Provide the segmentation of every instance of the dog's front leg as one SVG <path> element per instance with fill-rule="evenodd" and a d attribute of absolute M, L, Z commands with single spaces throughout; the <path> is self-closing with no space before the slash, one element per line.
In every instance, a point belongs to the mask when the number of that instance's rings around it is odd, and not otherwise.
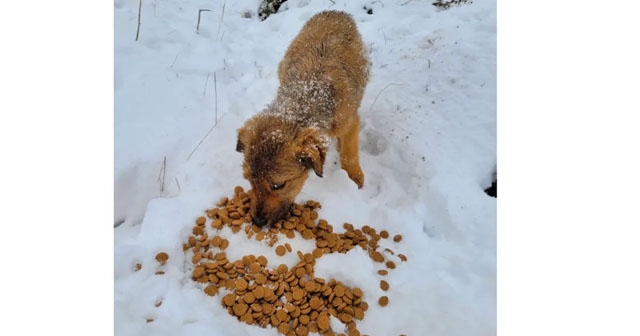
<path fill-rule="evenodd" d="M 345 132 L 337 137 L 338 139 L 338 149 L 342 168 L 346 171 L 351 180 L 352 180 L 357 184 L 358 188 L 362 188 L 364 184 L 364 174 L 359 163 L 359 131 L 360 125 L 359 118 L 356 116 L 355 120 L 348 125 Z"/>

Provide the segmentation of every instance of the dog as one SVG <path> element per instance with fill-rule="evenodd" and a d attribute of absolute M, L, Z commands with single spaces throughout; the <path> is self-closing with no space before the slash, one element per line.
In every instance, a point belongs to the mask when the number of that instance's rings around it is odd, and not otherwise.
<path fill-rule="evenodd" d="M 364 175 L 359 162 L 359 132 L 360 122 L 358 112 L 369 77 L 370 65 L 365 48 L 355 22 L 349 13 L 338 11 L 323 11 L 310 18 L 292 42 L 278 66 L 279 87 L 275 99 L 262 111 L 250 118 L 238 131 L 236 150 L 244 154 L 243 175 L 250 183 L 252 189 L 250 214 L 254 223 L 260 227 L 276 223 L 287 214 L 312 170 L 322 178 L 326 154 L 332 138 L 336 138 L 341 166 L 347 173 L 350 179 L 361 189 L 364 184 Z"/>

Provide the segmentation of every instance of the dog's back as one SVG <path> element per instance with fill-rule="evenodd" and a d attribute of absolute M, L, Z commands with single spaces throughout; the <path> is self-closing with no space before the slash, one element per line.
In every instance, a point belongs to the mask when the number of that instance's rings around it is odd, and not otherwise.
<path fill-rule="evenodd" d="M 338 109 L 338 105 L 345 104 L 357 109 L 360 104 L 369 75 L 369 62 L 366 56 L 366 50 L 354 21 L 350 15 L 344 12 L 334 11 L 325 11 L 317 14 L 307 21 L 301 31 L 292 42 L 279 65 L 278 72 L 280 82 L 279 97 L 287 97 L 291 100 L 304 99 L 307 103 L 302 102 L 298 105 L 307 105 L 310 101 L 322 108 L 311 108 L 310 115 L 304 116 L 313 118 L 323 126 L 328 126 L 326 130 L 332 133 L 336 133 L 334 119 L 345 117 L 323 113 L 328 109 L 332 112 Z M 302 86 L 304 93 L 290 91 L 300 91 Z"/>

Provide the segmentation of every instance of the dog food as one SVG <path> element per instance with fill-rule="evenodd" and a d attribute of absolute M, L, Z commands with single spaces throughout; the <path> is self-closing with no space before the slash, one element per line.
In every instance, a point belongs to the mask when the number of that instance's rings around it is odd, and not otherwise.
<path fill-rule="evenodd" d="M 380 288 L 385 291 L 387 291 L 389 288 L 389 284 L 385 280 L 381 280 L 380 283 Z"/>
<path fill-rule="evenodd" d="M 387 305 L 389 301 L 388 297 L 387 296 L 383 296 L 381 297 L 380 297 L 378 301 L 379 305 L 383 307 Z"/>
<path fill-rule="evenodd" d="M 191 235 L 183 246 L 185 251 L 192 253 L 191 260 L 194 266 L 191 275 L 193 280 L 203 284 L 203 290 L 207 295 L 216 297 L 222 289 L 229 292 L 220 297 L 221 305 L 241 322 L 266 327 L 271 326 L 284 335 L 307 335 L 314 332 L 323 335 L 360 335 L 356 322 L 363 319 L 368 307 L 363 289 L 349 286 L 335 279 L 326 279 L 314 276 L 314 268 L 317 260 L 330 253 L 345 253 L 357 246 L 366 251 L 374 263 L 385 263 L 388 269 L 395 269 L 395 263 L 388 259 L 395 254 L 390 250 L 379 251 L 379 240 L 390 236 L 386 230 L 378 234 L 376 230 L 366 225 L 359 229 L 348 223 L 342 225 L 345 231 L 341 233 L 335 232 L 332 225 L 318 215 L 319 203 L 311 201 L 293 206 L 288 216 L 264 230 L 252 224 L 249 213 L 250 191 L 246 192 L 240 187 L 236 187 L 234 197 L 220 199 L 217 207 L 206 211 L 207 217 L 198 217 Z M 297 234 L 305 239 L 315 240 L 316 248 L 309 252 L 295 251 L 299 261 L 292 268 L 282 263 L 274 268 L 266 268 L 269 262 L 265 256 L 246 255 L 235 261 L 229 260 L 224 250 L 229 246 L 229 241 L 219 235 L 219 230 L 226 226 L 236 234 L 243 230 L 248 239 L 254 239 L 274 248 L 276 255 L 281 256 L 294 251 L 289 243 L 276 245 L 279 235 L 293 238 Z M 345 324 L 347 330 L 331 330 L 330 315 Z M 385 307 L 388 303 L 388 296 L 378 298 L 379 305 Z M 381 279 L 380 288 L 385 291 L 389 289 L 389 283 Z M 156 258 L 159 262 L 168 260 L 168 255 L 157 254 Z M 378 275 L 387 275 L 389 270 L 379 270 Z M 211 220 L 210 229 L 206 225 L 207 220 Z"/>

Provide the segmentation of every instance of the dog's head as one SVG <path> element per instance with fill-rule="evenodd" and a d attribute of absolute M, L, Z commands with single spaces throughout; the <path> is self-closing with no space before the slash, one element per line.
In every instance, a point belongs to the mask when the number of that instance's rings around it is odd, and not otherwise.
<path fill-rule="evenodd" d="M 291 122 L 274 116 L 258 114 L 251 119 L 238 131 L 236 150 L 244 154 L 243 175 L 250 183 L 253 190 L 252 194 L 250 213 L 254 223 L 259 226 L 270 225 L 277 222 L 288 213 L 295 199 L 300 192 L 308 176 L 311 169 L 322 178 L 325 157 L 328 146 L 328 138 L 320 134 L 319 130 L 312 128 L 300 128 Z"/>

